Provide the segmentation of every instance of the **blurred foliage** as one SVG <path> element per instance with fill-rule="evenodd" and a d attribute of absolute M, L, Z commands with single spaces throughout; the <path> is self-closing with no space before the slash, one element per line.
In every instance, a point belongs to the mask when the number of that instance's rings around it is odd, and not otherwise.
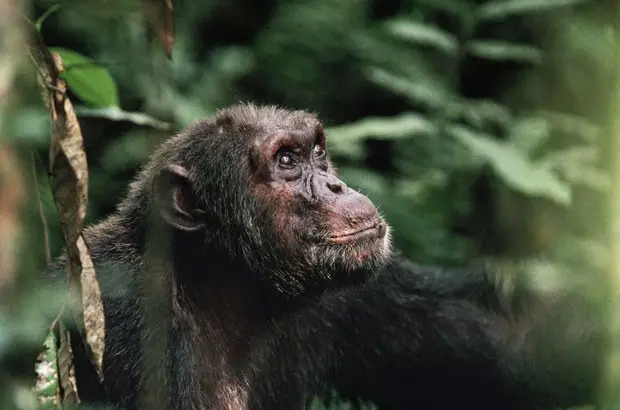
<path fill-rule="evenodd" d="M 145 162 L 154 146 L 169 134 L 222 107 L 244 99 L 315 111 L 326 122 L 330 149 L 344 179 L 374 200 L 394 227 L 396 246 L 415 261 L 448 265 L 461 264 L 472 259 L 531 260 L 567 280 L 597 283 L 609 263 L 605 243 L 609 230 L 605 220 L 606 193 L 610 183 L 607 171 L 610 162 L 606 102 L 614 68 L 612 61 L 614 30 L 610 3 L 572 0 L 287 0 L 175 1 L 176 43 L 169 61 L 148 32 L 139 3 L 120 0 L 35 0 L 30 18 L 38 23 L 45 43 L 64 56 L 67 80 L 84 135 L 90 169 L 88 221 L 97 221 L 112 211 L 138 167 Z M 31 295 L 37 273 L 47 264 L 37 193 L 49 228 L 51 254 L 57 255 L 62 245 L 62 234 L 46 176 L 49 123 L 31 68 L 18 74 L 19 105 L 5 129 L 24 149 L 25 175 L 33 164 L 39 172 L 23 211 L 25 231 L 23 259 L 16 287 Z M 18 343 L 44 340 L 45 332 L 20 335 L 42 322 L 16 314 L 8 322 L 0 315 L 0 356 L 10 355 Z"/>
<path fill-rule="evenodd" d="M 545 57 L 548 39 L 569 28 L 547 23 L 563 15 L 588 26 L 583 10 L 596 9 L 582 1 L 510 1 L 494 2 L 430 1 L 410 2 L 334 1 L 232 2 L 225 5 L 208 1 L 176 5 L 177 39 L 171 62 L 145 37 L 145 26 L 139 8 L 113 1 L 59 2 L 35 1 L 37 16 L 60 4 L 41 27 L 48 45 L 63 47 L 65 53 L 83 53 L 99 65 L 79 63 L 66 74 L 75 97 L 92 108 L 78 107 L 87 141 L 92 176 L 90 220 L 96 220 L 111 211 L 137 166 L 145 160 L 152 146 L 168 134 L 164 125 L 154 130 L 152 125 L 170 122 L 176 130 L 233 102 L 249 100 L 317 111 L 329 126 L 330 149 L 348 182 L 370 195 L 394 224 L 406 228 L 396 231 L 396 240 L 405 253 L 421 261 L 455 264 L 472 257 L 516 252 L 518 257 L 549 251 L 550 243 L 539 244 L 543 249 L 517 249 L 529 240 L 496 228 L 497 211 L 481 212 L 482 218 L 471 218 L 484 207 L 496 208 L 496 186 L 526 202 L 563 214 L 570 212 L 575 186 L 600 192 L 609 182 L 601 168 L 598 122 L 543 100 L 554 97 L 536 84 L 513 88 L 523 82 L 534 83 L 559 67 Z M 570 53 L 571 39 L 562 39 L 562 48 Z M 579 125 L 565 130 L 563 117 Z M 117 86 L 120 103 L 118 108 L 105 108 L 115 104 Z M 483 189 L 489 198 L 478 198 L 478 189 Z M 566 133 L 579 139 L 567 143 Z M 109 71 L 118 86 L 109 84 Z M 584 80 L 566 80 L 566 86 Z M 606 68 L 595 64 L 587 70 Z"/>

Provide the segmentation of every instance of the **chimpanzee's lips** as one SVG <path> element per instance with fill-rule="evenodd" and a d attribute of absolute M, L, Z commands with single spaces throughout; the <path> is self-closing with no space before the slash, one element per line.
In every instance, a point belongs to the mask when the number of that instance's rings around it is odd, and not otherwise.
<path fill-rule="evenodd" d="M 335 235 L 331 235 L 329 238 L 329 242 L 336 244 L 343 244 L 355 242 L 362 240 L 369 239 L 374 239 L 381 238 L 385 235 L 386 231 L 386 227 L 384 223 L 380 222 L 376 222 L 371 225 L 368 225 L 360 229 L 339 233 Z"/>

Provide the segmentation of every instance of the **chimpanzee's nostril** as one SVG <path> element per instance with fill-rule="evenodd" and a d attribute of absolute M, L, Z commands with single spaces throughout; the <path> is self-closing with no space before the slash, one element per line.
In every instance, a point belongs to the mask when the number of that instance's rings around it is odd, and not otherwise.
<path fill-rule="evenodd" d="M 327 186 L 329 189 L 331 191 L 336 194 L 342 193 L 344 190 L 344 185 L 343 183 L 339 181 L 335 182 L 329 181 L 331 182 L 327 182 Z"/>

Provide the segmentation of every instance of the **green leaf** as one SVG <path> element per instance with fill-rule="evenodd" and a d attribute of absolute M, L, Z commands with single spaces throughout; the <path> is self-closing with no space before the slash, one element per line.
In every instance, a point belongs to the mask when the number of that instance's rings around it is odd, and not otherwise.
<path fill-rule="evenodd" d="M 542 62 L 543 52 L 539 48 L 525 44 L 519 44 L 496 40 L 471 40 L 467 46 L 467 50 L 470 55 L 491 60 L 500 61 L 510 61 L 526 63 L 538 64 Z"/>
<path fill-rule="evenodd" d="M 501 124 L 502 128 L 506 127 L 514 117 L 507 107 L 492 100 L 458 98 L 454 98 L 446 105 L 445 109 L 446 117 L 453 120 L 462 118 L 468 125 L 474 128 L 483 129 L 489 124 Z"/>
<path fill-rule="evenodd" d="M 509 128 L 509 132 L 508 139 L 511 144 L 526 154 L 530 155 L 537 151 L 546 142 L 547 142 L 551 134 L 551 128 L 549 123 L 545 118 L 539 117 L 528 117 L 516 120 Z"/>
<path fill-rule="evenodd" d="M 392 34 L 397 37 L 421 46 L 429 46 L 439 50 L 449 55 L 455 55 L 458 50 L 458 41 L 454 35 L 431 25 L 423 23 L 408 21 L 394 20 L 386 23 L 387 30 Z"/>
<path fill-rule="evenodd" d="M 596 146 L 575 146 L 561 150 L 549 153 L 539 162 L 546 167 L 558 169 L 573 165 L 595 165 L 599 158 L 599 148 Z"/>
<path fill-rule="evenodd" d="M 391 139 L 411 137 L 417 135 L 426 135 L 433 134 L 437 132 L 436 126 L 422 115 L 410 113 L 401 114 L 401 115 L 389 118 L 379 117 L 369 117 L 351 124 L 329 127 L 326 132 L 330 141 L 331 151 L 352 157 L 361 157 L 363 150 L 361 144 L 362 140 L 370 137 L 378 139 Z"/>
<path fill-rule="evenodd" d="M 43 409 L 57 409 L 61 408 L 58 380 L 58 374 L 57 351 L 56 339 L 54 333 L 50 331 L 44 342 L 44 350 L 39 354 L 35 369 L 37 375 L 35 389 L 37 395 Z"/>
<path fill-rule="evenodd" d="M 448 92 L 437 83 L 433 83 L 425 81 L 412 81 L 407 78 L 393 74 L 385 70 L 378 68 L 372 68 L 368 70 L 368 78 L 375 83 L 390 90 L 396 94 L 401 95 L 407 98 L 415 104 L 423 104 L 426 108 L 437 109 L 443 107 L 446 102 Z"/>
<path fill-rule="evenodd" d="M 598 168 L 597 167 L 600 156 L 599 150 L 597 146 L 576 146 L 548 154 L 539 163 L 538 165 L 554 170 L 563 175 L 565 179 L 574 185 L 582 185 L 594 190 L 605 191 L 611 186 L 611 181 L 608 174 Z"/>
<path fill-rule="evenodd" d="M 592 143 L 595 143 L 599 138 L 601 134 L 601 130 L 599 126 L 588 120 L 586 118 L 575 115 L 554 111 L 539 111 L 539 114 L 548 120 L 553 129 L 566 134 L 578 136 L 585 141 Z"/>
<path fill-rule="evenodd" d="M 559 8 L 564 8 L 585 3 L 585 0 L 505 0 L 501 1 L 489 2 L 479 7 L 476 13 L 478 19 L 487 21 L 491 20 L 504 19 L 512 16 L 533 13 L 539 14 L 544 11 L 548 11 Z"/>
<path fill-rule="evenodd" d="M 570 186 L 559 179 L 550 169 L 531 162 L 525 155 L 514 146 L 499 142 L 489 137 L 480 136 L 464 127 L 454 126 L 449 128 L 450 134 L 471 149 L 474 154 L 483 157 L 492 167 L 496 173 L 507 186 L 527 195 L 545 197 L 567 207 L 571 202 L 571 191 Z"/>
<path fill-rule="evenodd" d="M 608 174 L 601 170 L 593 167 L 586 167 L 575 166 L 569 167 L 563 170 L 563 174 L 568 181 L 574 185 L 580 185 L 604 193 L 608 191 L 612 185 L 611 179 L 610 179 Z"/>
<path fill-rule="evenodd" d="M 77 95 L 82 100 L 95 106 L 102 107 L 119 106 L 118 90 L 114 81 L 107 69 L 98 65 L 90 58 L 71 50 L 60 48 L 50 48 L 50 51 L 58 53 L 62 58 L 65 71 L 62 76 L 66 80 L 71 91 Z"/>

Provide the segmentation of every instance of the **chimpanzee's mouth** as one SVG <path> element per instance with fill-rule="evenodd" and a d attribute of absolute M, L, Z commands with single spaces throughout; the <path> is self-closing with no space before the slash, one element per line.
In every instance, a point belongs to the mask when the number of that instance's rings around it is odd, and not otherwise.
<path fill-rule="evenodd" d="M 330 242 L 336 244 L 344 244 L 348 243 L 357 242 L 361 240 L 382 238 L 386 232 L 386 227 L 384 223 L 380 222 L 376 222 L 371 225 L 369 225 L 357 230 L 345 232 L 330 236 L 329 239 Z"/>

